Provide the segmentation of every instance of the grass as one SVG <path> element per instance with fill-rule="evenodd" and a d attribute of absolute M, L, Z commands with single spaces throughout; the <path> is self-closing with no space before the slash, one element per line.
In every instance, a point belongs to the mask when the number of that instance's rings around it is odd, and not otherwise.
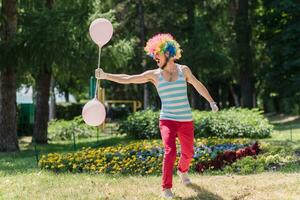
<path fill-rule="evenodd" d="M 0 153 L 0 199 L 69 199 L 158 199 L 160 192 L 161 176 L 139 176 L 111 175 L 75 174 L 57 174 L 47 171 L 41 171 L 37 166 L 34 147 L 30 142 L 30 138 L 24 137 L 20 139 L 21 152 L 17 153 Z M 187 188 L 180 185 L 178 177 L 174 176 L 174 189 L 177 199 L 233 200 L 248 199 L 278 199 L 289 200 L 300 199 L 300 165 L 290 165 L 276 172 L 267 172 L 258 174 L 244 175 L 238 175 L 232 174 L 228 175 L 204 174 L 190 174 L 194 184 Z M 275 145 L 283 145 L 288 149 L 296 152 L 300 151 L 300 122 L 299 118 L 288 119 L 288 117 L 282 117 L 278 117 L 270 118 L 270 121 L 276 126 L 271 138 L 259 140 L 263 142 Z M 82 139 L 77 142 L 76 146 L 77 150 L 84 146 L 100 147 L 105 146 L 109 146 L 128 142 L 127 138 L 120 136 L 113 136 L 101 134 L 98 143 L 96 138 L 86 139 Z M 45 145 L 38 145 L 38 152 L 41 154 L 52 152 L 74 152 L 73 141 L 66 141 L 64 142 L 55 142 Z M 290 139 L 290 128 L 292 127 L 292 142 Z"/>
<path fill-rule="evenodd" d="M 21 151 L 16 153 L 0 153 L 0 176 L 4 174 L 13 174 L 21 172 L 23 173 L 32 172 L 38 170 L 36 156 L 40 157 L 43 154 L 54 152 L 59 152 L 63 153 L 72 152 L 83 147 L 103 147 L 116 145 L 121 143 L 125 143 L 130 140 L 122 136 L 111 136 L 101 134 L 97 142 L 97 138 L 80 139 L 76 143 L 76 149 L 74 148 L 73 141 L 50 142 L 49 144 L 43 145 L 37 145 L 37 154 L 34 149 L 34 145 L 31 142 L 31 137 L 23 137 L 19 139 L 20 147 Z"/>
<path fill-rule="evenodd" d="M 276 146 L 283 146 L 289 148 L 295 152 L 300 156 L 300 116 L 293 116 L 295 117 L 281 115 L 272 117 L 268 120 L 274 125 L 274 130 L 272 133 L 271 138 L 267 138 L 259 141 L 270 143 L 269 144 Z"/>
<path fill-rule="evenodd" d="M 158 195 L 160 191 L 160 177 L 154 176 L 146 176 L 142 177 L 138 176 L 117 176 L 81 174 L 54 174 L 50 172 L 40 171 L 24 173 L 14 175 L 0 177 L 0 189 L 3 199 L 102 199 L 158 199 Z M 194 183 L 191 187 L 186 188 L 181 185 L 177 176 L 174 179 L 174 191 L 178 199 L 199 199 L 212 200 L 233 199 L 237 200 L 246 199 L 295 199 L 300 196 L 300 174 L 272 173 L 264 173 L 255 175 L 241 176 L 234 175 L 227 176 L 191 175 Z"/>

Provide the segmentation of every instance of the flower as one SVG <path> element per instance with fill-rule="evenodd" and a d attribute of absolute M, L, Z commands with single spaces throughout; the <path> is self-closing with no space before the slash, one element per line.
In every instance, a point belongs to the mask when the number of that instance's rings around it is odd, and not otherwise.
<path fill-rule="evenodd" d="M 58 172 L 62 171 L 77 172 L 108 173 L 114 174 L 118 173 L 129 174 L 154 174 L 161 173 L 164 153 L 164 149 L 161 140 L 146 141 L 134 141 L 127 144 L 109 147 L 103 147 L 94 149 L 90 147 L 84 148 L 74 153 L 61 154 L 55 153 L 51 153 L 42 156 L 39 162 L 39 166 L 43 169 L 52 170 Z M 243 140 L 227 139 L 221 139 L 213 137 L 215 138 L 196 140 L 194 149 L 195 153 L 191 163 L 191 169 L 201 172 L 209 168 L 217 169 L 223 167 L 225 164 L 233 162 L 238 158 L 238 152 L 244 153 L 246 151 L 242 149 L 248 148 L 247 152 L 252 154 L 255 152 L 259 152 L 259 145 L 255 143 L 251 145 L 247 144 Z M 178 155 L 176 158 L 176 164 L 180 160 Z"/>

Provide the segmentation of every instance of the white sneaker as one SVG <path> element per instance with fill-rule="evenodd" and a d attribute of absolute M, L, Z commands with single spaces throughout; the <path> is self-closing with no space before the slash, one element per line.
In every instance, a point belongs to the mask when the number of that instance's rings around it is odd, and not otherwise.
<path fill-rule="evenodd" d="M 172 189 L 166 189 L 162 191 L 162 195 L 160 195 L 164 198 L 171 199 L 175 196 L 174 195 L 171 190 Z"/>
<path fill-rule="evenodd" d="M 184 185 L 188 185 L 192 184 L 191 180 L 189 179 L 188 174 L 187 172 L 183 173 L 178 170 L 177 169 L 177 173 L 181 180 L 181 181 Z"/>

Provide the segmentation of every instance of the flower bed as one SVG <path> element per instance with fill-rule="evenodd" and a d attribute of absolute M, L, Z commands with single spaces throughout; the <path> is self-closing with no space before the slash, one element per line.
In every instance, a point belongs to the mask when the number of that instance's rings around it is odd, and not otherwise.
<path fill-rule="evenodd" d="M 75 153 L 60 154 L 56 153 L 51 153 L 47 155 L 43 155 L 39 163 L 41 168 L 51 170 L 57 172 L 81 172 L 104 173 L 114 174 L 118 173 L 125 174 L 156 174 L 161 173 L 162 163 L 164 152 L 161 140 L 154 140 L 150 141 L 144 140 L 145 141 L 134 142 L 124 145 L 119 145 L 114 147 L 96 148 L 98 149 L 85 148 Z M 201 138 L 195 140 L 195 153 L 191 165 L 191 170 L 202 172 L 206 169 L 213 168 L 217 169 L 223 167 L 225 164 L 233 162 L 237 159 L 249 155 L 253 155 L 259 153 L 259 148 L 257 143 L 252 144 L 249 139 L 223 139 L 212 137 L 214 138 L 199 139 Z M 178 162 L 180 153 L 180 146 L 178 146 L 178 155 L 176 161 L 176 166 Z"/>
<path fill-rule="evenodd" d="M 196 164 L 196 171 L 201 172 L 202 172 L 206 169 L 212 168 L 213 169 L 219 169 L 223 168 L 226 164 L 230 164 L 234 162 L 238 159 L 240 159 L 247 156 L 253 156 L 258 154 L 261 150 L 259 147 L 258 142 L 256 142 L 250 145 L 238 145 L 234 144 L 224 145 L 218 145 L 211 147 L 213 148 L 207 148 L 212 152 L 213 158 L 214 159 L 201 161 L 197 163 Z"/>

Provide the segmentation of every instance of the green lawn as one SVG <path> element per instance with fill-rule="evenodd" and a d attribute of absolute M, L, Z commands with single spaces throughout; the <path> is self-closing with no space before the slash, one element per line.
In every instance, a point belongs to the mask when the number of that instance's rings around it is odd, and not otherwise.
<path fill-rule="evenodd" d="M 30 138 L 24 137 L 20 139 L 21 152 L 17 153 L 0 153 L 0 199 L 110 199 L 158 199 L 160 191 L 161 176 L 135 176 L 113 175 L 73 174 L 56 174 L 46 171 L 41 171 L 37 166 L 34 147 L 30 142 Z M 289 200 L 300 199 L 300 166 L 290 166 L 279 171 L 248 175 L 223 175 L 201 174 L 192 174 L 191 177 L 194 183 L 191 187 L 187 188 L 181 186 L 177 176 L 174 177 L 174 191 L 178 199 L 229 199 L 237 200 L 242 199 L 282 199 Z M 295 151 L 300 152 L 300 119 L 290 119 L 290 121 L 286 122 L 280 118 L 270 118 L 271 122 L 275 124 L 275 129 L 271 138 L 259 140 L 263 142 L 276 145 L 282 145 Z M 79 149 L 84 146 L 100 147 L 101 146 L 109 146 L 129 142 L 125 137 L 105 135 L 102 134 L 97 142 L 96 138 L 87 139 L 78 141 L 76 148 Z M 57 142 L 38 146 L 38 152 L 41 154 L 52 152 L 70 152 L 74 150 L 72 141 L 66 142 Z M 292 142 L 290 139 L 290 128 L 292 128 Z"/>

